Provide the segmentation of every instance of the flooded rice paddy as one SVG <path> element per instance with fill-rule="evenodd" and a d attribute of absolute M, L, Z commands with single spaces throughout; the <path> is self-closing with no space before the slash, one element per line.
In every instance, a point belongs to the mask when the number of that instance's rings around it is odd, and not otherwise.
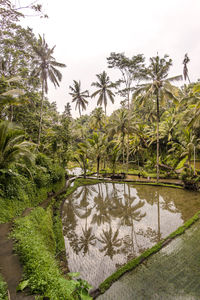
<path fill-rule="evenodd" d="M 163 187 L 143 185 L 135 185 L 112 183 L 98 183 L 100 184 L 80 187 L 71 195 L 65 201 L 62 214 L 63 228 L 69 268 L 71 272 L 80 272 L 81 277 L 85 279 L 95 288 L 118 268 L 126 263 L 131 259 L 136 257 L 144 251 L 152 246 L 175 230 L 196 213 L 200 208 L 200 197 L 199 193 L 179 189 Z"/>

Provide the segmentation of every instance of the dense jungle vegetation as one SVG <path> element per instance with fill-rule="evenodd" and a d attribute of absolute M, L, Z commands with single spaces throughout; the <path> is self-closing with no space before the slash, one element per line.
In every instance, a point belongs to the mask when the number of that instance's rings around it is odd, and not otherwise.
<path fill-rule="evenodd" d="M 80 114 L 80 118 L 74 119 L 71 114 L 71 104 L 66 102 L 64 113 L 58 113 L 55 101 L 50 103 L 48 99 L 48 84 L 50 80 L 57 88 L 62 78 L 62 68 L 66 67 L 64 63 L 57 62 L 54 56 L 54 47 L 50 47 L 44 36 L 35 36 L 31 28 L 23 28 L 19 22 L 23 14 L 12 6 L 10 1 L 2 0 L 0 11 L 0 175 L 0 223 L 5 223 L 20 215 L 26 207 L 35 207 L 48 197 L 48 192 L 60 190 L 64 185 L 66 169 L 75 166 L 80 166 L 85 174 L 91 172 L 126 172 L 154 177 L 167 176 L 176 177 L 180 175 L 177 170 L 181 170 L 183 179 L 193 183 L 198 181 L 198 170 L 195 166 L 195 162 L 199 156 L 200 121 L 200 82 L 190 82 L 187 65 L 190 60 L 186 54 L 183 62 L 184 80 L 180 74 L 172 78 L 168 76 L 173 61 L 167 55 L 151 57 L 149 63 L 141 53 L 128 58 L 124 53 L 112 53 L 107 57 L 108 68 L 116 69 L 120 77 L 114 83 L 105 70 L 96 75 L 96 81 L 91 82 L 94 92 L 90 94 L 89 89 L 82 88 L 80 79 L 75 79 L 70 86 L 70 94 Z M 59 252 L 56 242 L 56 226 L 50 209 L 36 208 L 29 216 L 15 221 L 14 237 L 20 242 L 16 250 L 22 254 L 26 270 L 25 280 L 32 292 L 60 299 L 66 294 L 73 299 L 80 295 L 87 298 L 87 283 L 73 280 L 64 280 L 53 257 Z M 38 258 L 45 262 L 46 269 L 42 270 L 40 279 L 35 272 Z M 121 107 L 108 116 L 106 106 L 115 105 L 116 101 L 121 101 Z M 32 250 L 35 263 L 34 268 L 30 267 L 29 255 L 22 243 Z M 97 107 L 88 115 L 87 109 L 93 98 L 97 99 Z M 0 298 L 5 296 L 5 286 L 0 276 Z M 36 237 L 34 246 L 29 238 L 29 227 Z M 42 14 L 40 6 L 32 6 L 37 13 Z M 37 257 L 36 247 L 40 248 L 41 258 Z M 43 236 L 46 231 L 48 236 Z M 83 110 L 87 113 L 82 115 Z"/>

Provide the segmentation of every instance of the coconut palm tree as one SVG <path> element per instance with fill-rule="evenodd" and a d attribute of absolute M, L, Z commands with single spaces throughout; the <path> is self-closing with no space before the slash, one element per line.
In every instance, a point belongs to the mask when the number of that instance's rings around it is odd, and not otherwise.
<path fill-rule="evenodd" d="M 170 82 L 178 80 L 182 80 L 182 75 L 177 76 L 169 78 L 167 78 L 169 70 L 172 65 L 172 60 L 168 59 L 168 55 L 165 55 L 163 59 L 158 56 L 150 58 L 150 64 L 147 70 L 147 77 L 150 82 L 149 83 L 140 85 L 136 92 L 134 93 L 133 97 L 139 95 L 141 96 L 140 100 L 143 102 L 151 97 L 154 102 L 156 102 L 157 118 L 157 164 L 156 162 L 157 168 L 157 181 L 159 181 L 159 132 L 160 110 L 160 103 L 162 103 L 171 100 L 177 101 L 179 93 L 179 89 L 171 85 Z"/>
<path fill-rule="evenodd" d="M 45 40 L 44 35 L 42 38 L 39 34 L 39 38 L 36 44 L 32 44 L 32 47 L 35 53 L 35 58 L 32 63 L 36 65 L 36 67 L 32 73 L 32 76 L 36 77 L 39 76 L 40 78 L 42 89 L 42 98 L 41 102 L 40 119 L 39 123 L 38 142 L 38 146 L 40 143 L 41 134 L 42 128 L 43 110 L 44 94 L 48 92 L 48 78 L 53 83 L 55 87 L 59 86 L 59 82 L 60 82 L 62 78 L 62 74 L 61 73 L 57 68 L 58 67 L 66 67 L 66 65 L 62 63 L 57 62 L 53 56 L 52 57 L 55 47 L 55 45 L 53 48 L 49 48 L 49 47 Z"/>
<path fill-rule="evenodd" d="M 87 98 L 89 97 L 89 93 L 88 90 L 82 91 L 81 90 L 81 82 L 79 81 L 73 80 L 73 82 L 74 86 L 69 86 L 69 87 L 72 92 L 70 93 L 69 93 L 72 97 L 72 102 L 75 102 L 76 104 L 75 109 L 77 109 L 78 108 L 80 116 L 81 118 L 81 109 L 84 110 L 86 110 L 88 102 L 85 98 Z"/>
<path fill-rule="evenodd" d="M 91 85 L 96 87 L 98 89 L 90 96 L 93 97 L 94 97 L 98 95 L 99 97 L 97 101 L 97 105 L 103 106 L 101 105 L 104 104 L 105 110 L 105 114 L 106 116 L 106 112 L 107 102 L 109 98 L 111 102 L 114 103 L 114 98 L 115 94 L 113 93 L 111 89 L 115 87 L 115 84 L 111 82 L 109 77 L 105 71 L 104 71 L 101 73 L 96 75 L 98 80 L 97 82 L 93 82 Z"/>

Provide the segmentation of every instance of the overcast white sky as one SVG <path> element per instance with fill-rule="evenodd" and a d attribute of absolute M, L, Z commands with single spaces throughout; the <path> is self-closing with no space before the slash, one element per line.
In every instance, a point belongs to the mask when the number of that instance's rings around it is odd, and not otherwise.
<path fill-rule="evenodd" d="M 170 0 L 166 1 L 160 0 L 76 0 L 40 0 L 39 2 L 43 4 L 44 10 L 48 15 L 50 19 L 28 18 L 23 22 L 33 29 L 35 33 L 45 34 L 45 38 L 50 47 L 56 45 L 54 56 L 58 62 L 65 63 L 68 67 L 62 70 L 63 78 L 59 88 L 55 89 L 50 83 L 48 96 L 50 101 L 56 101 L 59 112 L 63 111 L 66 102 L 71 102 L 71 97 L 69 94 L 69 85 L 73 85 L 73 80 L 81 80 L 82 88 L 91 90 L 90 86 L 93 81 L 96 81 L 96 75 L 104 70 L 109 74 L 111 79 L 119 77 L 120 73 L 107 69 L 107 63 L 106 58 L 113 52 L 124 52 L 129 57 L 142 53 L 145 55 L 147 64 L 150 56 L 155 56 L 158 52 L 160 56 L 167 54 L 173 59 L 173 65 L 170 75 L 177 75 L 182 74 L 183 67 L 182 62 L 186 51 L 191 60 L 188 66 L 190 79 L 194 81 L 200 78 L 200 41 L 199 37 L 200 29 L 200 0 Z M 115 105 L 108 104 L 108 113 L 120 106 L 120 99 L 116 97 Z M 87 113 L 89 113 L 96 107 L 96 99 L 92 98 L 89 102 Z M 75 118 L 79 115 L 74 109 L 74 104 L 72 104 L 72 113 Z"/>

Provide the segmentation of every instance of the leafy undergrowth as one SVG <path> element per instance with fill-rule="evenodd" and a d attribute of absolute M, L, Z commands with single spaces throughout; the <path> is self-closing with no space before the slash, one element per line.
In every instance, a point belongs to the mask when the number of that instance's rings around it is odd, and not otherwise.
<path fill-rule="evenodd" d="M 7 286 L 3 279 L 1 275 L 0 276 L 0 299 L 3 300 L 8 300 L 7 290 Z"/>
<path fill-rule="evenodd" d="M 0 197 L 0 208 L 1 206 L 0 215 L 0 223 L 4 223 L 8 222 L 15 217 L 20 216 L 24 209 L 28 207 L 35 207 L 40 203 L 47 198 L 48 194 L 48 192 L 52 191 L 52 188 L 55 191 L 61 189 L 64 185 L 63 179 L 62 181 L 55 184 L 51 186 L 45 187 L 43 187 L 39 189 L 31 188 L 27 191 L 27 184 L 25 187 L 21 186 L 22 191 L 20 195 L 21 197 L 17 199 L 18 198 L 8 198 Z"/>
<path fill-rule="evenodd" d="M 24 279 L 19 288 L 23 289 L 23 288 L 28 287 L 31 293 L 57 300 L 58 299 L 91 299 L 88 294 L 89 286 L 86 281 L 80 279 L 76 280 L 70 279 L 78 274 L 68 274 L 67 279 L 62 275 L 55 257 L 58 250 L 63 248 L 63 243 L 59 244 L 57 243 L 53 229 L 55 225 L 53 225 L 51 207 L 46 211 L 39 207 L 34 210 L 26 217 L 15 220 L 14 225 L 14 229 L 12 235 L 16 239 L 15 248 L 20 257 L 24 267 Z M 59 224 L 55 227 L 59 226 Z"/>
<path fill-rule="evenodd" d="M 200 216 L 200 212 L 198 212 L 182 226 L 172 233 L 167 237 L 161 241 L 151 248 L 147 250 L 138 257 L 130 261 L 125 265 L 120 268 L 110 276 L 103 282 L 101 283 L 99 287 L 99 291 L 100 293 L 104 293 L 112 284 L 114 282 L 120 278 L 123 274 L 135 268 L 136 267 L 146 259 L 153 254 L 157 252 L 167 243 L 171 240 L 180 235 L 184 233 L 187 228 L 188 228 L 198 220 L 199 220 Z"/>

